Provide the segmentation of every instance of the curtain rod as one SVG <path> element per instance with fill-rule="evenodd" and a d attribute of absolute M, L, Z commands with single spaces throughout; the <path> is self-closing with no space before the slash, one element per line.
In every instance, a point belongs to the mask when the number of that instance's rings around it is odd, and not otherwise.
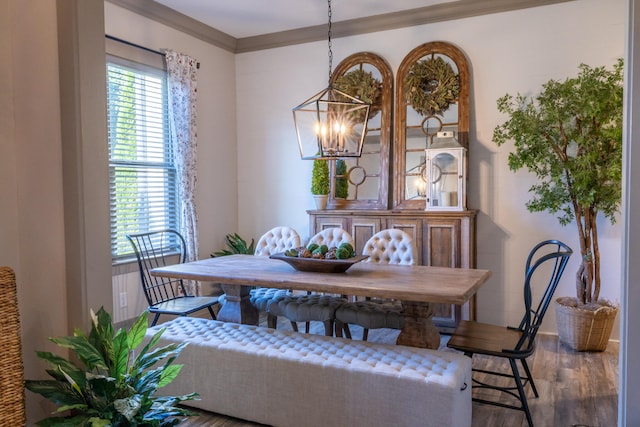
<path fill-rule="evenodd" d="M 148 52 L 156 54 L 164 57 L 165 53 L 163 52 L 151 49 L 120 38 L 106 34 L 105 37 L 112 40 L 131 46 L 137 48 L 144 50 Z M 200 62 L 196 62 L 196 68 L 199 69 L 200 67 Z"/>

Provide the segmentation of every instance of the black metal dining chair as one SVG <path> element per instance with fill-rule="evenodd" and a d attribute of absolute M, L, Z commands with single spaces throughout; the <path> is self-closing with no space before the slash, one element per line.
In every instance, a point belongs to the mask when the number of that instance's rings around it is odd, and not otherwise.
<path fill-rule="evenodd" d="M 524 289 L 524 315 L 518 327 L 507 327 L 471 321 L 461 321 L 446 345 L 450 348 L 461 351 L 470 358 L 475 354 L 498 358 L 509 362 L 510 372 L 506 369 L 500 370 L 484 369 L 474 366 L 473 386 L 474 392 L 478 389 L 489 389 L 508 394 L 519 401 L 519 405 L 507 403 L 501 400 L 479 397 L 474 393 L 473 401 L 513 409 L 524 411 L 529 426 L 533 427 L 533 422 L 526 395 L 525 387 L 529 384 L 536 398 L 539 396 L 526 359 L 534 353 L 536 336 L 560 279 L 572 252 L 571 248 L 558 240 L 547 240 L 536 245 L 529 253 L 525 266 Z M 498 378 L 509 378 L 513 380 L 512 385 L 504 386 L 499 384 Z M 534 305 L 533 301 L 535 292 L 543 291 L 538 303 Z M 524 372 L 520 372 L 517 361 L 520 361 Z"/>
<path fill-rule="evenodd" d="M 132 234 L 126 236 L 133 246 L 139 267 L 142 288 L 148 303 L 148 311 L 155 315 L 152 321 L 151 326 L 156 324 L 161 314 L 181 316 L 187 316 L 201 310 L 207 309 L 212 319 L 216 319 L 213 307 L 219 303 L 218 297 L 189 295 L 182 280 L 153 276 L 149 273 L 152 269 L 174 264 L 184 263 L 186 259 L 186 246 L 185 241 L 181 234 L 174 230 L 167 229 L 163 230 Z"/>

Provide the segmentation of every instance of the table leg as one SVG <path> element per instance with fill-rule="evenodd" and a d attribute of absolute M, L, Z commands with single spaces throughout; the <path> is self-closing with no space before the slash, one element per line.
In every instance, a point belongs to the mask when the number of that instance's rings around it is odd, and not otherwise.
<path fill-rule="evenodd" d="M 251 286 L 228 285 L 220 285 L 225 293 L 226 300 L 218 314 L 217 319 L 221 321 L 254 325 L 258 325 L 259 319 L 259 315 L 258 311 L 250 302 L 250 294 Z"/>
<path fill-rule="evenodd" d="M 434 313 L 432 304 L 425 302 L 402 301 L 404 316 L 404 326 L 400 334 L 397 339 L 397 344 L 425 348 L 438 349 L 440 345 L 440 335 L 432 320 Z"/>

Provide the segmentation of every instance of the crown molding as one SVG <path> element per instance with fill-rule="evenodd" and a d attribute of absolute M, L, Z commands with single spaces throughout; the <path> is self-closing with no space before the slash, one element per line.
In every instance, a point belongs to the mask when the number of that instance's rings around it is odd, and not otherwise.
<path fill-rule="evenodd" d="M 223 32 L 165 6 L 153 0 L 106 0 L 108 2 L 126 9 L 145 17 L 168 26 L 184 33 L 221 48 L 234 53 L 236 52 L 237 39 Z"/>
<path fill-rule="evenodd" d="M 332 37 L 337 38 L 433 23 L 515 10 L 561 3 L 576 0 L 461 0 L 450 2 L 392 13 L 332 23 Z M 238 39 L 236 53 L 246 52 L 324 40 L 327 36 L 327 25 L 310 27 Z"/>
<path fill-rule="evenodd" d="M 161 23 L 233 53 L 242 53 L 324 40 L 327 36 L 327 25 L 321 25 L 237 39 L 227 34 L 202 23 L 152 0 L 106 0 L 109 2 Z M 433 23 L 484 15 L 568 2 L 577 0 L 459 0 L 456 1 L 386 14 L 332 23 L 332 37 L 337 38 Z"/>

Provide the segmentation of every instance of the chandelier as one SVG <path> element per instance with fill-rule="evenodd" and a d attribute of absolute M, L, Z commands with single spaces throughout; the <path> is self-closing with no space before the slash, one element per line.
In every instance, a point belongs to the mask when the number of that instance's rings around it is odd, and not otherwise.
<path fill-rule="evenodd" d="M 328 0 L 328 38 L 329 78 L 328 87 L 292 109 L 301 158 L 306 160 L 344 158 L 349 157 L 360 157 L 366 133 L 370 104 L 333 87 L 331 81 L 333 56 L 331 46 L 331 0 Z"/>

